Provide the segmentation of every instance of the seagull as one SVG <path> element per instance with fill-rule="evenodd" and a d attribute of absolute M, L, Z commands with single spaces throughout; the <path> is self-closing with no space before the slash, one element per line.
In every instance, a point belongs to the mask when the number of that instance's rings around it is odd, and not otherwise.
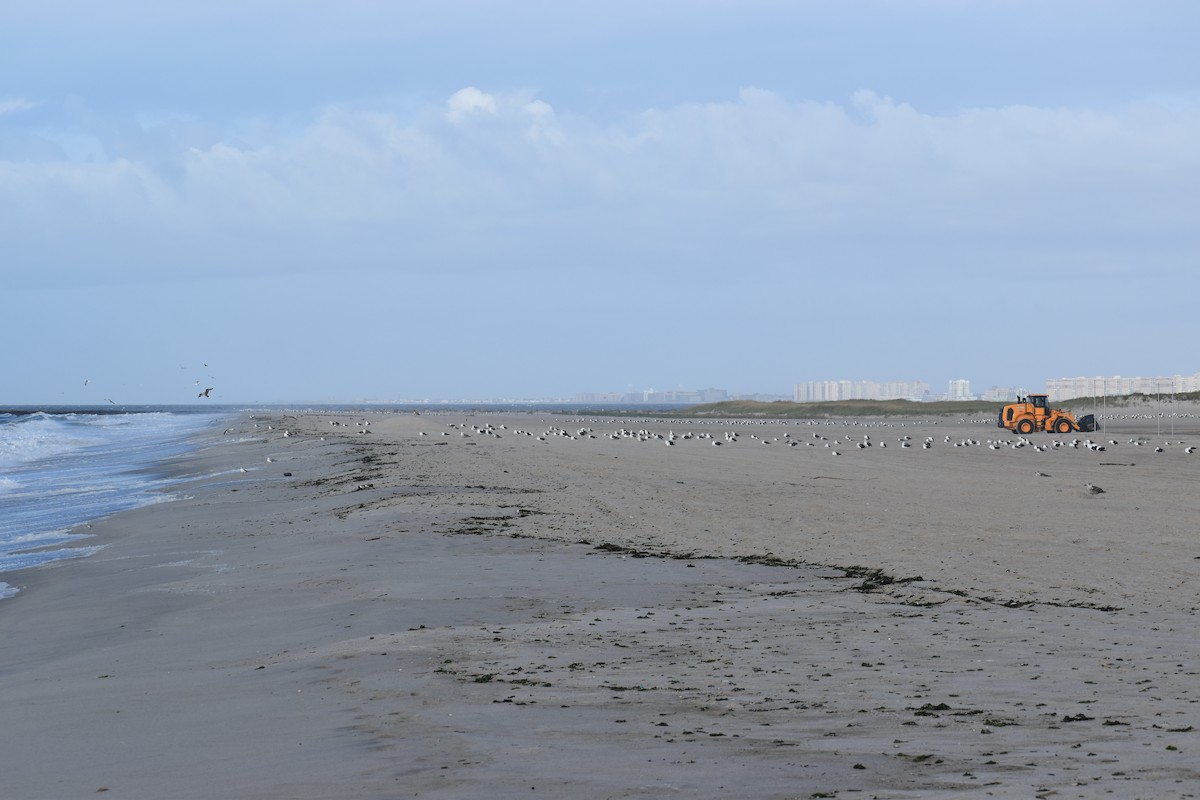
<path fill-rule="evenodd" d="M 1085 483 L 1085 487 L 1089 493 L 1095 495 L 1105 493 L 1105 490 L 1101 488 L 1090 483 Z"/>
<path fill-rule="evenodd" d="M 210 397 L 210 393 L 214 390 L 214 387 L 208 387 L 198 394 L 197 397 L 201 397 L 208 398 Z"/>
<path fill-rule="evenodd" d="M 1039 477 L 1052 477 L 1048 474 L 1040 471 L 1035 471 L 1035 475 Z"/>

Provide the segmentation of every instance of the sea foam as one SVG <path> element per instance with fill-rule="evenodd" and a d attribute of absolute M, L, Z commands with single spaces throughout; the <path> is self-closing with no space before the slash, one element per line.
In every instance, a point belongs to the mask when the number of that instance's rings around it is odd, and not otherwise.
<path fill-rule="evenodd" d="M 91 537 L 79 525 L 124 510 L 170 499 L 162 490 L 167 484 L 166 478 L 153 472 L 154 464 L 192 448 L 188 438 L 212 425 L 220 414 L 149 411 L 140 413 L 54 413 L 0 414 L 0 572 L 89 555 L 102 545 L 76 543 Z M 8 583 L 0 583 L 0 598 L 10 596 L 16 590 Z"/>

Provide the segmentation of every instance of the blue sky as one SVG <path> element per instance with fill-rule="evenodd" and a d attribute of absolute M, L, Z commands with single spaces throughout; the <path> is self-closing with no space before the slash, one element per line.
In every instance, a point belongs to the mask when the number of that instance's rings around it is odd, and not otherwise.
<path fill-rule="evenodd" d="M 0 13 L 0 232 L 4 351 L 0 403 L 192 403 L 200 380 L 224 403 L 408 398 L 569 397 L 579 392 L 708 387 L 786 394 L 796 382 L 818 379 L 924 379 L 940 389 L 951 378 L 1037 389 L 1048 376 L 1196 373 L 1200 283 L 1200 59 L 1193 44 L 1200 8 L 1185 2 L 694 2 L 349 2 L 29 3 Z"/>

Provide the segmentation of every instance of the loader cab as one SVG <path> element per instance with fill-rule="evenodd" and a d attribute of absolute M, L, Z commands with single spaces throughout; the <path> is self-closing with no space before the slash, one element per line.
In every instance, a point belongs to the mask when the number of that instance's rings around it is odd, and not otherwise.
<path fill-rule="evenodd" d="M 1030 395 L 1028 399 L 1030 403 L 1032 403 L 1035 408 L 1043 412 L 1047 410 L 1047 405 L 1048 395 Z"/>

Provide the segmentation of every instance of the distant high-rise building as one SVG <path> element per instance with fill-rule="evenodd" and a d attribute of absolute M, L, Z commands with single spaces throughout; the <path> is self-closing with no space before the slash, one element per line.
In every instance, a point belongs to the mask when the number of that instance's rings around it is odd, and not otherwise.
<path fill-rule="evenodd" d="M 576 394 L 576 402 L 584 403 L 613 404 L 622 403 L 624 395 L 618 392 L 590 392 Z"/>
<path fill-rule="evenodd" d="M 882 383 L 869 380 L 854 381 L 844 380 L 826 380 L 793 384 L 793 401 L 801 403 L 864 399 L 877 400 L 902 399 L 921 400 L 928 394 L 929 385 L 920 381 L 891 381 Z"/>
<path fill-rule="evenodd" d="M 993 386 L 982 393 L 981 399 L 986 401 L 999 402 L 1013 401 L 1017 397 L 1025 393 L 1023 390 L 1013 387 L 1003 387 Z"/>
<path fill-rule="evenodd" d="M 1063 400 L 1084 397 L 1120 396 L 1138 393 L 1147 395 L 1168 394 L 1200 391 L 1200 372 L 1189 376 L 1180 375 L 1168 376 L 1124 378 L 1120 376 L 1102 377 L 1104 376 L 1050 379 L 1046 380 L 1046 390 L 1052 400 Z"/>
<path fill-rule="evenodd" d="M 680 389 L 661 391 L 652 388 L 640 391 L 623 392 L 590 392 L 578 393 L 575 398 L 578 403 L 613 404 L 673 404 L 692 405 L 721 402 L 730 398 L 727 389 L 710 388 L 703 389 Z"/>
<path fill-rule="evenodd" d="M 949 381 L 949 386 L 947 396 L 950 401 L 962 401 L 974 399 L 971 393 L 969 380 L 965 379 L 955 379 Z"/>

